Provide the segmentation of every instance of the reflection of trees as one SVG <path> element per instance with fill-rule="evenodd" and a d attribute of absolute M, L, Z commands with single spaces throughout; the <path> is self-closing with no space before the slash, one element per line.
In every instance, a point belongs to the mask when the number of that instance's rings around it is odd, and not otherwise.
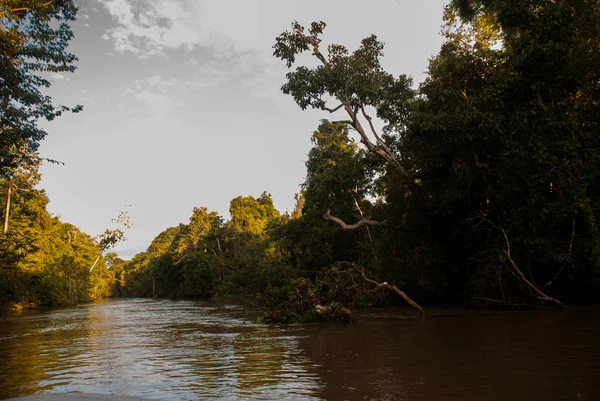
<path fill-rule="evenodd" d="M 237 336 L 234 343 L 235 363 L 235 369 L 237 373 L 237 382 L 240 392 L 239 396 L 243 399 L 251 396 L 260 390 L 265 390 L 269 387 L 275 386 L 281 382 L 280 375 L 286 355 L 286 351 L 281 341 L 277 338 L 269 334 L 268 329 L 261 330 L 256 329 L 250 332 L 242 333 Z"/>
<path fill-rule="evenodd" d="M 73 346 L 73 339 L 81 336 L 81 327 L 74 323 L 74 310 L 66 310 L 60 313 L 46 314 L 37 314 L 30 317 L 18 318 L 11 323 L 0 325 L 0 381 L 1 397 L 13 397 L 26 395 L 45 390 L 50 390 L 62 383 L 60 376 L 83 364 L 83 360 L 78 366 L 73 360 L 77 353 Z M 51 324 L 46 320 L 52 317 Z"/>
<path fill-rule="evenodd" d="M 399 330 L 396 322 L 381 321 L 360 322 L 348 326 L 330 325 L 315 328 L 315 332 L 303 337 L 298 344 L 304 350 L 312 362 L 312 371 L 320 376 L 322 385 L 320 397 L 327 400 L 357 399 L 387 399 L 402 400 L 405 381 L 409 379 L 402 372 L 406 350 L 418 345 L 419 336 L 412 334 L 419 331 L 420 321 L 412 321 Z"/>

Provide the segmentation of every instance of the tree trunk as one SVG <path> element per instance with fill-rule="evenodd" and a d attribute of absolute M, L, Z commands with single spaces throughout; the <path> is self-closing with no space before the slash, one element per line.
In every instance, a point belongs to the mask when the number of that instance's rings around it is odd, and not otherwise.
<path fill-rule="evenodd" d="M 101 255 L 100 253 L 91 267 L 89 271 L 91 273 L 94 268 L 98 262 L 101 256 Z"/>
<path fill-rule="evenodd" d="M 5 213 L 4 226 L 3 230 L 4 234 L 7 234 L 8 228 L 10 209 L 11 200 L 12 186 L 12 180 L 9 178 L 7 182 L 7 195 Z"/>

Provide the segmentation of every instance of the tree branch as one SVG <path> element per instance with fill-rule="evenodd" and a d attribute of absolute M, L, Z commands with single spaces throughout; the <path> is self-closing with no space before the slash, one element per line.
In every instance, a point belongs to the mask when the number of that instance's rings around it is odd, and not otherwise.
<path fill-rule="evenodd" d="M 351 126 L 358 132 L 361 138 L 361 142 L 366 146 L 368 150 L 381 156 L 388 163 L 396 168 L 402 175 L 406 176 L 406 173 L 400 164 L 394 153 L 384 144 L 385 148 L 377 147 L 368 137 L 362 125 L 358 119 L 358 111 L 361 107 L 357 104 L 353 110 L 349 103 L 345 103 L 345 109 L 352 120 Z M 368 124 L 372 124 L 370 120 Z M 389 151 L 386 151 L 386 147 Z"/>
<path fill-rule="evenodd" d="M 337 111 L 343 107 L 344 107 L 344 103 L 342 103 L 336 107 L 332 109 L 325 106 L 324 102 L 321 106 L 321 109 L 325 111 L 328 111 L 329 113 L 333 113 Z"/>
<path fill-rule="evenodd" d="M 381 222 L 366 218 L 364 218 L 353 224 L 348 224 L 339 218 L 331 215 L 330 212 L 329 207 L 324 215 L 324 219 L 332 221 L 336 223 L 345 230 L 351 230 L 359 228 L 365 225 L 380 226 L 385 226 L 386 224 L 385 222 Z"/>
<path fill-rule="evenodd" d="M 14 8 L 6 10 L 0 12 L 0 17 L 2 17 L 7 13 L 13 13 L 23 11 L 30 11 L 31 9 L 32 8 L 24 7 L 17 7 L 19 8 Z M 41 6 L 38 7 L 43 8 L 50 5 L 55 1 L 53 0 L 47 2 L 40 5 Z"/>
<path fill-rule="evenodd" d="M 311 37 L 306 37 L 306 38 L 311 45 L 312 43 L 313 49 L 313 55 L 322 62 L 323 65 L 327 67 L 328 63 L 326 59 L 322 53 L 320 52 L 319 45 L 319 40 L 315 39 Z"/>
<path fill-rule="evenodd" d="M 355 269 L 360 272 L 361 277 L 367 282 L 375 285 L 377 289 L 384 289 L 392 291 L 399 295 L 401 297 L 409 304 L 418 311 L 421 315 L 425 315 L 425 311 L 419 304 L 412 300 L 409 296 L 394 285 L 390 285 L 389 283 L 385 282 L 380 283 L 367 277 L 364 268 L 357 266 L 353 263 L 347 262 L 338 262 L 337 265 L 339 266 L 343 264 L 351 265 Z"/>
<path fill-rule="evenodd" d="M 367 120 L 370 127 L 371 131 L 375 137 L 378 144 L 383 147 L 386 151 L 387 152 L 395 157 L 391 150 L 378 134 L 376 129 L 374 127 L 371 116 L 367 114 L 363 104 L 362 105 L 362 101 L 359 105 L 362 113 L 366 120 Z"/>
<path fill-rule="evenodd" d="M 360 214 L 363 219 L 365 218 L 364 214 L 355 196 L 352 196 L 356 207 Z M 372 245 L 374 244 L 374 243 L 369 226 L 367 225 L 366 224 L 366 228 L 368 236 Z"/>
<path fill-rule="evenodd" d="M 510 242 L 508 236 L 506 232 L 503 228 L 499 227 L 486 218 L 480 217 L 485 221 L 486 221 L 501 232 L 505 240 L 506 244 L 506 249 L 502 251 L 507 257 L 510 265 L 519 280 L 521 281 L 534 292 L 541 301 L 552 303 L 562 308 L 566 308 L 566 305 L 559 301 L 559 300 L 549 296 L 540 290 L 537 286 L 527 279 L 523 273 L 518 267 L 516 263 L 513 259 L 511 253 L 511 247 Z"/>

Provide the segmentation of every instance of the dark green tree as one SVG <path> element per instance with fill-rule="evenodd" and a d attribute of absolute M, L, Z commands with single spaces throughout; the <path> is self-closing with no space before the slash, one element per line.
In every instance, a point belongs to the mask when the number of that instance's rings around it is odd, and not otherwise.
<path fill-rule="evenodd" d="M 74 37 L 69 22 L 75 20 L 77 9 L 73 0 L 38 1 L 34 0 L 0 0 L 0 176 L 9 177 L 12 170 L 35 161 L 40 141 L 46 136 L 47 132 L 38 126 L 38 121 L 43 118 L 50 121 L 67 111 L 77 112 L 82 108 L 78 105 L 72 109 L 66 106 L 53 104 L 51 97 L 42 92 L 51 86 L 49 73 L 74 72 L 77 58 L 67 51 L 68 43 Z"/>
<path fill-rule="evenodd" d="M 467 281 L 470 294 L 500 298 L 515 294 L 515 282 L 535 299 L 557 303 L 541 291 L 580 300 L 593 288 L 587 285 L 598 281 L 598 173 L 600 144 L 598 140 L 600 63 L 595 55 L 599 49 L 600 5 L 591 1 L 454 1 L 446 12 L 447 40 L 438 56 L 431 62 L 429 77 L 421 87 L 421 98 L 414 106 L 405 152 L 414 162 L 423 191 L 421 201 L 430 236 L 429 242 L 435 245 L 441 265 L 435 275 L 450 284 L 455 283 L 454 291 L 461 294 Z"/>

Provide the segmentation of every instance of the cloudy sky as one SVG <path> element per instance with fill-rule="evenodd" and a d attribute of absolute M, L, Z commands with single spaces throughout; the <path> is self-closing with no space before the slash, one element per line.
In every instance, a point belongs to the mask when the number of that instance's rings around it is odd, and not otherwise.
<path fill-rule="evenodd" d="M 338 43 L 354 48 L 362 38 L 374 32 L 386 43 L 384 67 L 393 74 L 408 73 L 418 82 L 422 80 L 429 58 L 438 52 L 442 40 L 440 33 L 444 0 L 379 0 L 372 2 L 348 0 L 81 0 L 79 16 L 73 27 L 76 37 L 69 49 L 79 57 L 78 70 L 73 74 L 56 76 L 50 93 L 57 103 L 84 105 L 83 113 L 65 116 L 45 125 L 49 133 L 41 148 L 42 156 L 65 161 L 65 166 L 45 165 L 42 185 L 50 196 L 49 211 L 93 235 L 100 234 L 126 203 L 134 225 L 116 251 L 127 258 L 145 249 L 156 235 L 166 228 L 188 220 L 193 206 L 206 206 L 228 218 L 229 200 L 240 195 L 258 196 L 265 190 L 272 194 L 277 208 L 282 212 L 293 207 L 293 197 L 304 178 L 304 162 L 310 147 L 310 135 L 324 115 L 315 111 L 301 111 L 290 98 L 280 93 L 279 89 L 285 78 L 286 67 L 272 56 L 273 39 L 295 20 L 305 25 L 316 20 L 326 21 L 325 44 Z"/>

